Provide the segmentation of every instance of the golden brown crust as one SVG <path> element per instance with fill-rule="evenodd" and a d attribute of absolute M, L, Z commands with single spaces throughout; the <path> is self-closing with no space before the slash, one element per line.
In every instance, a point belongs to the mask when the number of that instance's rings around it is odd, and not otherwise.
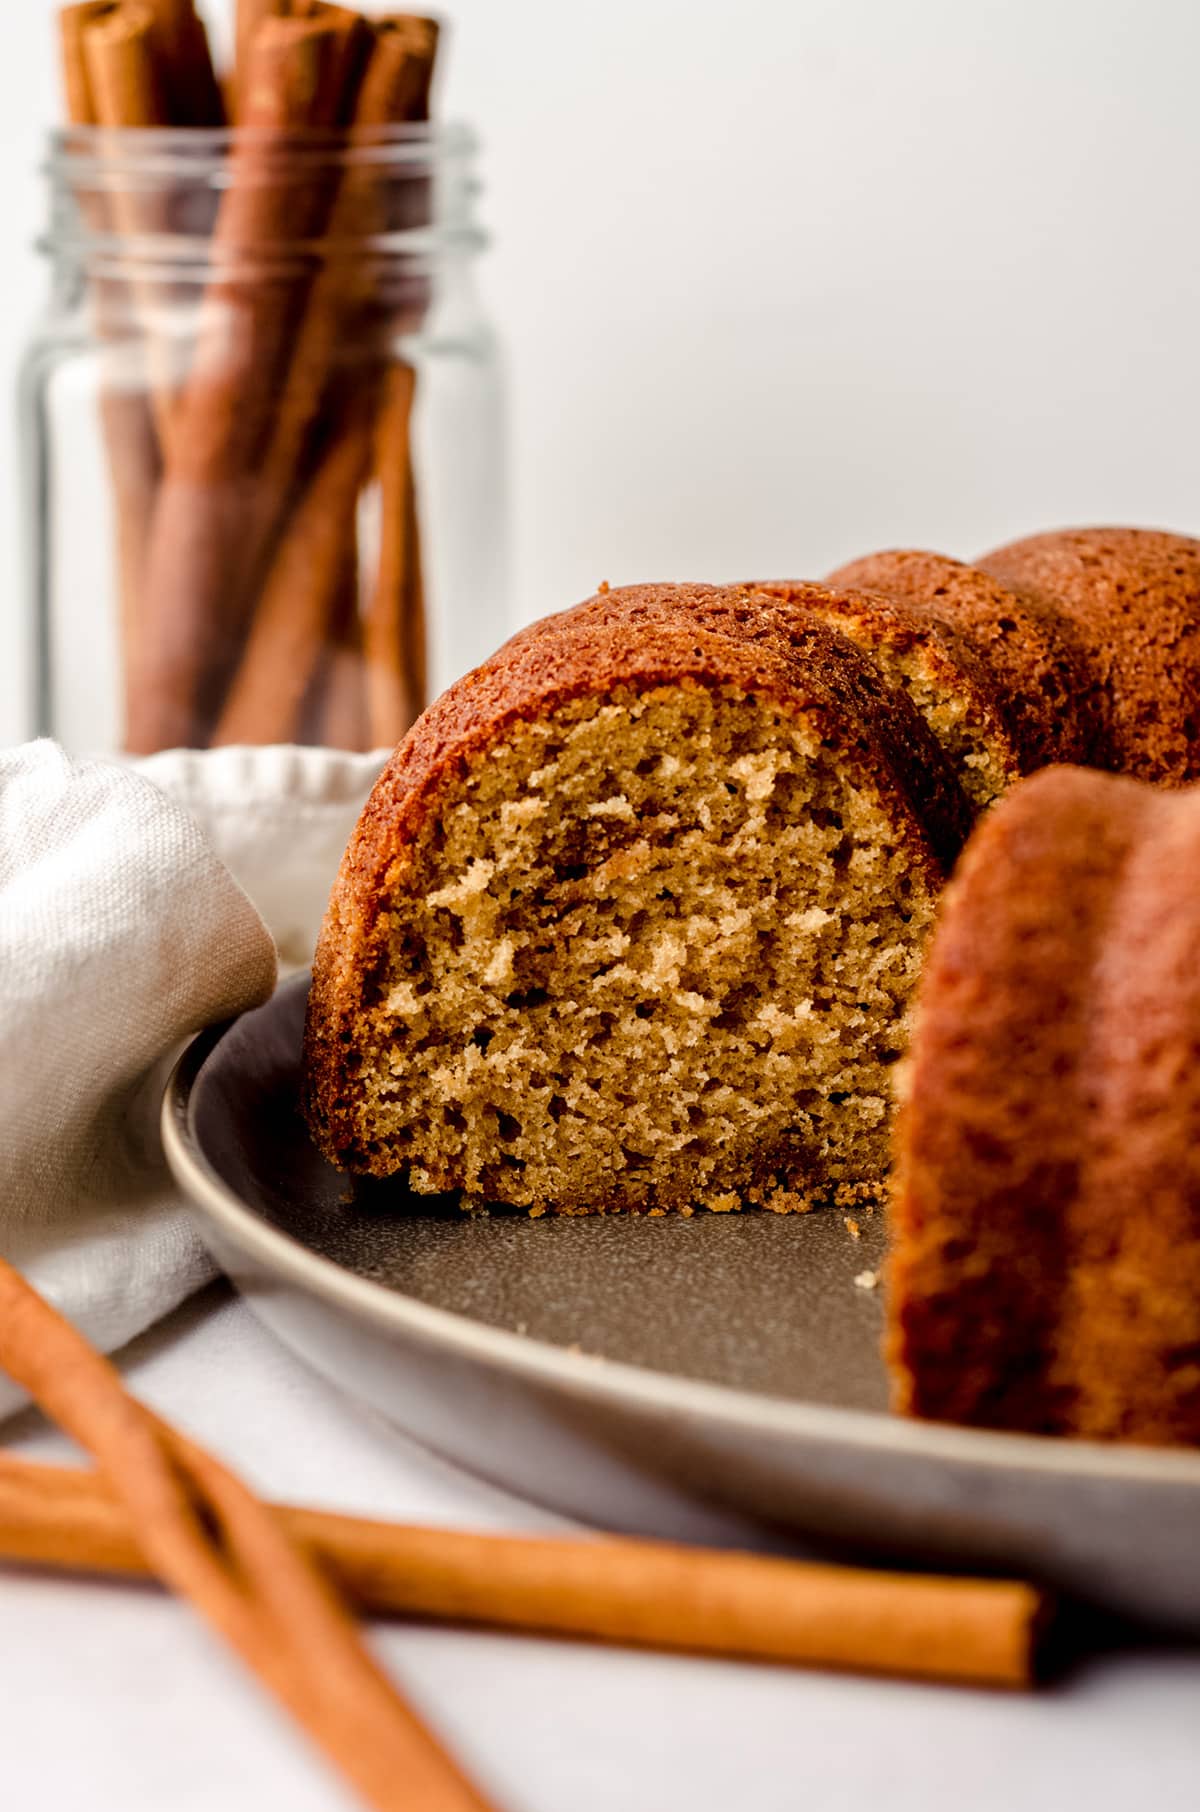
<path fill-rule="evenodd" d="M 1008 589 L 990 574 L 942 554 L 902 548 L 870 555 L 840 568 L 826 583 L 885 594 L 899 610 L 907 609 L 915 632 L 935 640 L 962 669 L 962 685 L 1001 723 L 1012 748 L 1015 773 L 1028 774 L 1054 762 L 1111 767 L 1098 691 L 1075 626 L 1049 603 Z"/>
<path fill-rule="evenodd" d="M 670 684 L 733 687 L 814 719 L 848 767 L 881 796 L 909 850 L 914 871 L 938 881 L 958 853 L 970 819 L 965 801 L 938 747 L 913 709 L 844 638 L 743 588 L 661 584 L 607 592 L 522 632 L 435 702 L 400 744 L 371 795 L 344 857 L 317 950 L 305 1036 L 306 1107 L 315 1139 L 334 1162 L 353 1142 L 350 1103 L 355 1082 L 345 1058 L 376 966 L 384 957 L 388 928 L 386 901 L 415 843 L 438 814 L 440 794 L 515 723 L 541 718 L 574 699 Z"/>
<path fill-rule="evenodd" d="M 1102 764 L 1144 780 L 1175 786 L 1200 778 L 1200 541 L 1160 531 L 1121 528 L 1073 530 L 1040 535 L 1009 544 L 981 558 L 980 567 L 1069 625 L 1086 653 L 1107 716 L 1112 758 Z"/>
<path fill-rule="evenodd" d="M 897 1148 L 889 1291 L 889 1350 L 898 1407 L 928 1417 L 1038 1432 L 1178 1443 L 1200 1443 L 1200 971 L 1195 957 L 1200 938 L 1200 792 L 1163 793 L 1127 780 L 1062 767 L 1020 784 L 976 831 L 947 893 L 920 986 Z"/>

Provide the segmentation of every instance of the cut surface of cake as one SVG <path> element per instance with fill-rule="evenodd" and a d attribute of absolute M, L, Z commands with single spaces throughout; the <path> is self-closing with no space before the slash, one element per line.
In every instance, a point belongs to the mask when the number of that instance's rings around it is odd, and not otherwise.
<path fill-rule="evenodd" d="M 940 887 L 964 835 L 969 813 L 941 750 L 918 714 L 843 637 L 742 587 L 660 586 L 613 591 L 524 632 L 435 703 L 401 745 L 375 789 L 344 861 L 316 958 L 306 1037 L 307 1112 L 318 1145 L 343 1169 L 401 1177 L 418 1193 L 458 1191 L 466 1202 L 572 1212 L 764 1205 L 782 1210 L 875 1195 L 887 1170 L 891 1070 L 903 1046 L 906 1011 Z"/>
<path fill-rule="evenodd" d="M 1079 769 L 1058 767 L 1022 783 L 979 825 L 948 888 L 919 991 L 899 1124 L 889 1280 L 890 1352 L 897 1408 L 922 1416 L 1007 1429 L 1164 1443 L 1200 1442 L 1200 788 L 1171 791 Z"/>

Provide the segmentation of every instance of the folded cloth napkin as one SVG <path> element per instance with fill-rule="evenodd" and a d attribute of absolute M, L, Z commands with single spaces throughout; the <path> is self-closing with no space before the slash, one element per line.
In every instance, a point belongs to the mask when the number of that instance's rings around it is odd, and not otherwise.
<path fill-rule="evenodd" d="M 189 1034 L 267 999 L 276 983 L 276 949 L 268 925 L 248 895 L 258 893 L 277 918 L 294 961 L 307 958 L 341 846 L 380 761 L 307 750 L 173 752 L 136 765 L 72 760 L 50 742 L 0 752 L 0 1249 L 96 1343 L 111 1351 L 162 1316 L 214 1274 L 165 1166 L 158 1135 L 158 1111 L 168 1065 Z M 0 1378 L 0 1414 L 18 1404 L 21 1396 Z M 234 859 L 238 880 L 218 855 L 213 839 Z"/>
<path fill-rule="evenodd" d="M 172 750 L 143 759 L 137 768 L 188 808 L 203 826 L 217 853 L 244 886 L 268 924 L 285 965 L 308 965 L 337 867 L 356 820 L 390 750 L 364 755 L 317 748 L 282 746 L 230 747 L 202 751 Z"/>

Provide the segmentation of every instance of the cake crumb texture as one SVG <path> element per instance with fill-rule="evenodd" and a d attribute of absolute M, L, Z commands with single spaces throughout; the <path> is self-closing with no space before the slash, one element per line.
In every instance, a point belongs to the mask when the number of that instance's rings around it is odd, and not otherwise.
<path fill-rule="evenodd" d="M 325 1152 L 349 1169 L 404 1176 L 412 1189 L 557 1212 L 763 1207 L 779 1212 L 874 1199 L 887 1173 L 890 1073 L 945 866 L 967 819 L 961 796 L 921 719 L 845 643 L 817 624 L 798 625 L 745 592 L 678 587 L 610 593 L 501 651 L 503 711 L 481 710 L 497 675 L 484 668 L 423 721 L 428 749 L 402 746 L 348 855 L 316 966 L 308 1029 L 309 1117 Z M 753 634 L 730 635 L 740 609 Z"/>

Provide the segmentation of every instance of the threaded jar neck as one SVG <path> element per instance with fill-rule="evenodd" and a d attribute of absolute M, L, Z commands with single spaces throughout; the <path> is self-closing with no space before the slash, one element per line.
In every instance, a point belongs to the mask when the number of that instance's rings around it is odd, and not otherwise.
<path fill-rule="evenodd" d="M 65 275 L 165 277 L 174 285 L 225 279 L 286 279 L 315 264 L 354 259 L 382 272 L 391 267 L 412 277 L 448 258 L 470 257 L 487 243 L 478 221 L 477 139 L 464 125 L 418 125 L 317 132 L 73 127 L 52 133 L 44 169 L 50 192 L 49 222 L 37 246 Z"/>

